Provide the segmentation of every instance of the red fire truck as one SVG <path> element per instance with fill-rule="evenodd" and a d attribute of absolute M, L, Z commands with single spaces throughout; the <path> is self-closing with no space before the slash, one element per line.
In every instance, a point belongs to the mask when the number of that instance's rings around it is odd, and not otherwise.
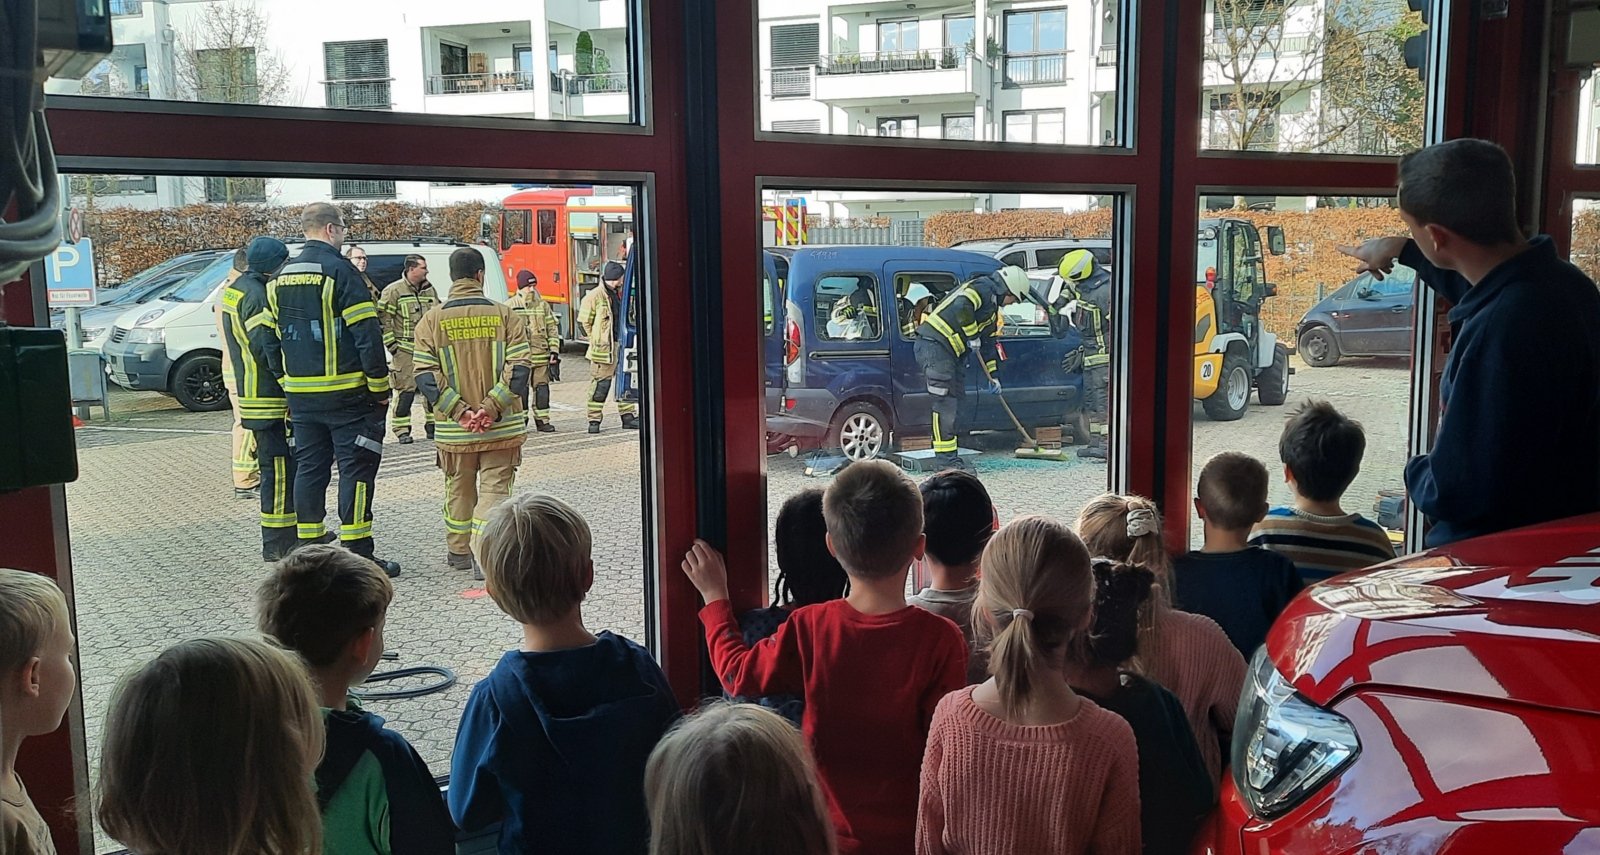
<path fill-rule="evenodd" d="M 500 210 L 485 216 L 484 243 L 497 247 L 508 284 L 514 289 L 518 270 L 530 270 L 537 278 L 537 290 L 552 307 L 560 322 L 564 339 L 576 339 L 573 318 L 585 292 L 600 285 L 600 274 L 607 261 L 624 262 L 624 245 L 632 236 L 633 199 L 628 196 L 594 195 L 592 188 L 546 188 L 519 191 L 503 199 Z"/>

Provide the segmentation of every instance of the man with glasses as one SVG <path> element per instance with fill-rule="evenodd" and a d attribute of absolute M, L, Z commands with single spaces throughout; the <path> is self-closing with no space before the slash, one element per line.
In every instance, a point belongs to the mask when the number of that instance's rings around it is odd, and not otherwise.
<path fill-rule="evenodd" d="M 351 244 L 344 249 L 344 257 L 351 262 L 359 274 L 370 294 L 373 302 L 377 305 L 381 296 L 380 290 L 367 274 L 368 258 L 367 252 L 360 245 Z"/>
<path fill-rule="evenodd" d="M 277 337 L 267 345 L 269 370 L 279 377 L 287 399 L 295 443 L 296 470 L 294 490 L 298 543 L 332 541 L 325 529 L 326 493 L 335 461 L 339 470 L 339 539 L 350 551 L 372 560 L 391 577 L 400 575 L 400 565 L 373 557 L 372 508 L 375 480 L 382 455 L 390 382 L 382 331 L 377 311 L 359 272 L 338 250 L 348 230 L 340 210 L 327 202 L 309 203 L 301 213 L 305 244 L 268 286 L 268 312 Z"/>

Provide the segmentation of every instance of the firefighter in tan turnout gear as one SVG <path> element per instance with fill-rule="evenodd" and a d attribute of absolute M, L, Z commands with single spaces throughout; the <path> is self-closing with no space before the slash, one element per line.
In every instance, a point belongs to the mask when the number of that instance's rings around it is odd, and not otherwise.
<path fill-rule="evenodd" d="M 412 443 L 411 429 L 413 410 L 417 389 L 413 361 L 414 335 L 417 324 L 427 310 L 438 304 L 438 298 L 434 288 L 428 280 L 427 260 L 421 255 L 412 254 L 405 257 L 402 276 L 383 290 L 377 305 L 383 328 L 384 345 L 391 355 L 391 387 L 394 393 L 394 409 L 391 419 L 391 427 L 400 444 Z M 425 432 L 430 440 L 435 436 L 434 414 L 425 408 Z"/>
<path fill-rule="evenodd" d="M 530 343 L 524 321 L 512 308 L 490 301 L 483 294 L 484 258 L 474 249 L 462 247 L 450 255 L 451 288 L 445 304 L 428 312 L 416 327 L 414 352 L 418 388 L 439 418 L 436 431 L 437 462 L 446 479 L 445 523 L 449 566 L 459 569 L 474 569 L 474 578 L 482 579 L 473 551 L 489 510 L 510 496 L 526 431 L 526 415 L 521 406 L 530 376 Z"/>
<path fill-rule="evenodd" d="M 620 357 L 620 326 L 618 322 L 624 268 L 616 262 L 607 262 L 602 273 L 602 286 L 589 291 L 581 301 L 578 320 L 588 339 L 586 357 L 591 364 L 593 388 L 587 405 L 588 433 L 599 434 L 605 403 L 614 385 Z M 639 428 L 636 402 L 619 398 L 617 405 L 622 428 L 635 430 Z"/>
<path fill-rule="evenodd" d="M 517 292 L 505 302 L 525 320 L 532 348 L 532 367 L 529 393 L 522 397 L 523 409 L 528 412 L 531 397 L 531 410 L 536 430 L 540 432 L 553 432 L 557 429 L 550 422 L 550 381 L 559 379 L 561 345 L 562 341 L 558 322 L 554 313 L 537 291 L 537 279 L 531 271 L 522 270 L 517 273 Z"/>

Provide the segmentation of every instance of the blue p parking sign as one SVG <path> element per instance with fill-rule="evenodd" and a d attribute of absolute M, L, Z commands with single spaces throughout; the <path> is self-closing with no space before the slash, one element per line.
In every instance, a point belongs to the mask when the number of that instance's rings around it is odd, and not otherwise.
<path fill-rule="evenodd" d="M 61 245 L 46 260 L 47 300 L 49 308 L 90 307 L 96 305 L 97 298 L 92 243 L 90 239 L 84 238 L 74 243 Z"/>

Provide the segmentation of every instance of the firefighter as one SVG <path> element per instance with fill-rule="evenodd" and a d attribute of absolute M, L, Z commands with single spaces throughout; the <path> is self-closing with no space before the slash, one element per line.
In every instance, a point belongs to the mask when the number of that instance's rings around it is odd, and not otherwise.
<path fill-rule="evenodd" d="M 588 339 L 586 356 L 592 367 L 593 391 L 587 404 L 588 432 L 595 435 L 600 432 L 604 404 L 613 386 L 618 367 L 620 334 L 620 295 L 624 270 L 617 262 L 606 262 L 602 272 L 602 287 L 592 289 L 581 301 L 578 320 Z M 617 407 L 623 429 L 638 430 L 637 403 L 619 398 Z"/>
<path fill-rule="evenodd" d="M 381 326 L 375 307 L 357 269 L 337 252 L 347 228 L 340 210 L 331 204 L 317 201 L 302 209 L 305 245 L 268 285 L 268 307 L 278 335 L 268 345 L 268 363 L 286 393 L 295 441 L 296 473 L 293 487 L 299 543 L 331 541 L 325 529 L 326 493 L 335 460 L 339 471 L 339 538 L 350 551 L 374 561 L 392 578 L 400 574 L 399 564 L 375 558 L 372 531 L 374 484 L 381 459 L 390 386 Z"/>
<path fill-rule="evenodd" d="M 287 261 L 289 251 L 281 240 L 258 236 L 247 246 L 247 271 L 227 284 L 221 298 L 225 351 L 228 356 L 242 425 L 252 433 L 260 466 L 260 519 L 263 561 L 277 561 L 297 546 L 296 519 L 293 495 L 294 459 L 288 431 L 287 401 L 281 386 L 269 368 L 265 356 L 271 348 L 275 325 L 268 307 L 267 283 Z"/>
<path fill-rule="evenodd" d="M 1109 387 L 1111 352 L 1112 281 L 1109 271 L 1097 264 L 1090 250 L 1078 249 L 1066 254 L 1061 260 L 1047 300 L 1051 311 L 1066 315 L 1080 332 L 1082 343 L 1080 350 L 1065 356 L 1062 368 L 1069 374 L 1079 370 L 1083 371 L 1084 395 L 1082 407 L 1088 426 L 1089 443 L 1079 447 L 1078 455 L 1085 459 L 1106 460 L 1109 428 Z"/>
<path fill-rule="evenodd" d="M 1024 298 L 1030 288 L 1026 273 L 1017 266 L 1006 266 L 997 271 L 979 276 L 953 290 L 926 315 L 917 330 L 914 352 L 918 364 L 925 376 L 932 403 L 933 448 L 937 464 L 944 467 L 968 468 L 958 453 L 960 435 L 957 414 L 965 394 L 965 360 L 969 349 L 975 352 L 992 392 L 1000 393 L 1001 385 L 997 377 L 999 352 L 993 340 L 997 327 L 999 308 Z"/>
<path fill-rule="evenodd" d="M 931 305 L 934 294 L 922 283 L 912 283 L 900 298 L 900 313 L 901 330 L 904 337 L 909 339 L 915 337 L 916 331 Z"/>
<path fill-rule="evenodd" d="M 410 254 L 405 256 L 402 276 L 382 290 L 377 307 L 383 330 L 383 342 L 390 355 L 390 381 L 395 403 L 390 425 L 400 444 L 412 444 L 411 425 L 417 389 L 413 364 L 413 344 L 416 325 L 426 311 L 440 303 L 435 288 L 428 280 L 427 260 L 421 255 Z M 425 408 L 425 434 L 431 440 L 435 435 L 434 414 L 430 408 Z"/>
<path fill-rule="evenodd" d="M 517 273 L 517 292 L 505 303 L 523 318 L 532 345 L 530 390 L 533 406 L 532 411 L 535 427 L 538 432 L 552 432 L 556 430 L 550 420 L 550 381 L 559 379 L 561 340 L 559 325 L 554 313 L 538 292 L 536 276 L 530 271 L 522 270 Z M 524 394 L 522 403 L 525 413 L 529 408 L 529 394 Z"/>
<path fill-rule="evenodd" d="M 352 263 L 370 294 L 372 302 L 376 305 L 380 302 L 381 291 L 366 273 L 368 264 L 368 255 L 363 248 L 352 243 L 344 251 L 344 256 Z"/>
<path fill-rule="evenodd" d="M 235 500 L 258 500 L 261 478 L 255 434 L 245 426 L 238 401 L 239 391 L 235 382 L 234 365 L 230 354 L 225 347 L 221 356 L 224 387 L 228 394 L 233 416 L 231 431 L 231 469 Z M 234 253 L 232 268 L 224 280 L 225 289 L 248 270 L 247 250 L 242 247 Z M 220 309 L 214 314 L 219 338 L 226 340 L 225 319 Z"/>
<path fill-rule="evenodd" d="M 487 300 L 483 291 L 485 264 L 480 252 L 465 246 L 453 252 L 449 261 L 452 284 L 445 305 L 424 317 L 416 329 L 415 354 L 418 385 L 430 407 L 440 415 L 436 440 L 437 462 L 445 477 L 447 565 L 455 569 L 473 569 L 475 580 L 483 578 L 473 552 L 489 511 L 510 497 L 527 427 L 521 400 L 527 396 L 533 353 L 525 323 L 516 309 Z"/>

